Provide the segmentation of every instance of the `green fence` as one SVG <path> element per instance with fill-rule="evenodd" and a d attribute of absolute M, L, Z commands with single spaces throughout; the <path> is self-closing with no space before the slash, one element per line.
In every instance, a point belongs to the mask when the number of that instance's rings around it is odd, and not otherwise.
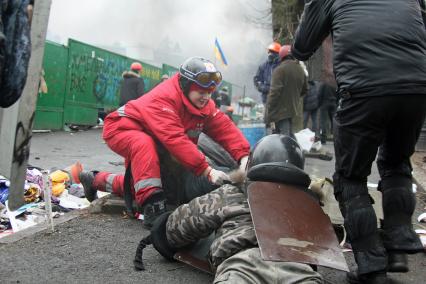
<path fill-rule="evenodd" d="M 226 86 L 228 89 L 229 97 L 232 102 L 232 83 L 231 83 L 227 81 L 223 80 L 221 84 L 220 88 L 222 88 Z"/>
<path fill-rule="evenodd" d="M 129 69 L 131 63 L 137 61 L 141 63 L 143 67 L 142 75 L 145 85 L 145 92 L 149 91 L 159 83 L 163 73 L 172 76 L 178 72 L 178 68 L 164 63 L 161 68 L 96 47 L 70 38 L 67 47 L 50 42 L 46 42 L 44 61 L 43 66 L 45 73 L 45 78 L 48 88 L 47 94 L 40 93 L 38 98 L 34 129 L 62 129 L 64 124 L 89 125 L 97 125 L 98 111 L 111 110 L 118 107 L 121 81 L 123 72 Z M 229 91 L 232 96 L 232 84 L 223 80 L 222 86 L 228 86 Z"/>
<path fill-rule="evenodd" d="M 163 74 L 167 74 L 170 78 L 171 77 L 176 73 L 180 70 L 179 69 L 173 66 L 167 64 L 163 64 L 162 66 L 163 72 Z"/>
<path fill-rule="evenodd" d="M 132 59 L 103 49 L 70 39 L 69 42 L 69 57 L 65 107 L 64 116 L 64 123 L 83 125 L 96 125 L 98 114 L 99 109 L 113 109 L 118 107 L 120 86 L 123 72 L 129 69 L 131 63 L 138 60 Z M 143 68 L 142 77 L 145 83 L 145 91 L 149 90 L 159 82 L 162 69 L 142 62 Z"/>
<path fill-rule="evenodd" d="M 43 62 L 44 77 L 46 82 L 48 91 L 45 93 L 40 92 L 37 103 L 34 129 L 48 129 L 57 130 L 63 128 L 63 111 L 65 96 L 65 89 L 67 72 L 68 56 L 68 48 L 62 45 L 50 42 L 46 42 L 45 47 L 45 54 Z"/>

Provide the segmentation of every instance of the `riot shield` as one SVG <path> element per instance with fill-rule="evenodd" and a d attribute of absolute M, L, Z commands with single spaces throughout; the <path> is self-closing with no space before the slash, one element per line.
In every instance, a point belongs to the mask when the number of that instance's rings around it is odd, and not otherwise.
<path fill-rule="evenodd" d="M 288 261 L 323 266 L 345 271 L 349 271 L 346 262 L 329 218 L 322 210 L 317 200 L 298 187 L 269 182 L 253 182 L 248 187 L 248 200 L 256 234 L 263 259 L 273 261 Z"/>

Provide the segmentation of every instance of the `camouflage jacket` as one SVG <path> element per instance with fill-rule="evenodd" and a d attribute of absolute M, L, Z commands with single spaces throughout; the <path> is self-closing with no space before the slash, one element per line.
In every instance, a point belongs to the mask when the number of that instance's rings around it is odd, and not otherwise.
<path fill-rule="evenodd" d="M 239 252 L 248 248 L 257 247 L 257 242 L 248 204 L 247 198 L 239 187 L 231 185 L 223 185 L 223 186 L 209 193 L 194 199 L 188 203 L 177 208 L 168 218 L 166 232 L 169 243 L 176 248 L 183 247 L 193 243 L 205 237 L 209 236 L 212 232 L 216 232 L 214 242 L 211 244 L 208 258 L 213 269 L 215 269 L 227 258 Z"/>

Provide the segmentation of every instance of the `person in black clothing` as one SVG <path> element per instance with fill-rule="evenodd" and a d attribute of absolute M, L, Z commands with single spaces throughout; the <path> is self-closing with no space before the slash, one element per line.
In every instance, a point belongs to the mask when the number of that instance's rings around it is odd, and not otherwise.
<path fill-rule="evenodd" d="M 229 116 L 232 121 L 233 119 L 232 117 L 233 109 L 231 105 L 231 101 L 229 96 L 228 87 L 224 86 L 224 87 L 219 90 L 220 91 L 215 91 L 212 95 L 212 99 L 215 103 L 216 107 Z"/>
<path fill-rule="evenodd" d="M 268 47 L 268 56 L 267 60 L 262 63 L 258 68 L 256 74 L 253 79 L 255 88 L 261 93 L 261 99 L 263 104 L 266 104 L 268 94 L 270 89 L 272 74 L 273 70 L 278 66 L 281 61 L 279 57 L 279 53 L 282 46 L 277 42 L 272 42 Z"/>
<path fill-rule="evenodd" d="M 217 91 L 213 93 L 211 98 L 214 100 L 216 107 L 220 109 L 223 106 L 230 106 L 231 104 L 229 96 L 228 89 L 225 85 L 223 88 L 221 88 L 217 93 Z"/>
<path fill-rule="evenodd" d="M 306 2 L 300 24 L 296 32 L 292 52 L 297 59 L 305 61 L 312 55 L 331 32 L 333 39 L 334 70 L 338 88 L 339 102 L 334 120 L 334 143 L 336 159 L 334 179 L 335 195 L 341 209 L 348 238 L 351 243 L 358 269 L 356 273 L 348 273 L 349 283 L 387 283 L 387 272 L 408 272 L 406 254 L 419 252 L 424 250 L 419 238 L 413 229 L 411 220 L 415 207 L 416 200 L 412 190 L 412 179 L 410 157 L 413 153 L 426 113 L 426 52 L 425 5 L 424 0 L 390 0 L 384 1 L 362 0 L 311 0 Z M 380 176 L 379 188 L 382 193 L 384 218 L 381 231 L 378 230 L 376 217 L 366 183 L 378 151 L 377 164 Z"/>
<path fill-rule="evenodd" d="M 139 62 L 135 62 L 131 64 L 131 71 L 125 71 L 122 75 L 123 79 L 121 83 L 120 93 L 120 97 L 119 106 L 122 106 L 128 102 L 128 101 L 133 100 L 138 98 L 144 94 L 144 82 L 140 75 L 142 71 L 142 66 Z"/>
<path fill-rule="evenodd" d="M 317 134 L 318 117 L 317 112 L 320 104 L 319 103 L 319 92 L 320 82 L 318 81 L 314 81 L 310 80 L 312 81 L 308 81 L 308 90 L 307 95 L 303 97 L 303 128 L 307 128 L 308 123 L 310 118 L 312 122 L 312 128 L 311 130 Z"/>
<path fill-rule="evenodd" d="M 327 135 L 328 131 L 333 129 L 333 118 L 336 111 L 337 105 L 336 89 L 332 86 L 322 81 L 319 88 L 319 92 L 320 116 L 320 138 L 321 144 L 326 144 Z"/>

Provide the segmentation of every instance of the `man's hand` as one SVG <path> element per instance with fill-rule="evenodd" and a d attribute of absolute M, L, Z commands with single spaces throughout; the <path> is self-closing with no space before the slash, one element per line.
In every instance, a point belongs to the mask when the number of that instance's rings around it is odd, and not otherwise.
<path fill-rule="evenodd" d="M 213 169 L 211 169 L 207 176 L 210 182 L 216 185 L 223 185 L 224 181 L 226 180 L 230 181 L 230 177 L 225 173 L 221 171 Z"/>
<path fill-rule="evenodd" d="M 248 156 L 245 156 L 240 159 L 240 163 L 239 170 L 242 172 L 246 172 L 247 168 L 246 170 L 248 161 Z"/>

